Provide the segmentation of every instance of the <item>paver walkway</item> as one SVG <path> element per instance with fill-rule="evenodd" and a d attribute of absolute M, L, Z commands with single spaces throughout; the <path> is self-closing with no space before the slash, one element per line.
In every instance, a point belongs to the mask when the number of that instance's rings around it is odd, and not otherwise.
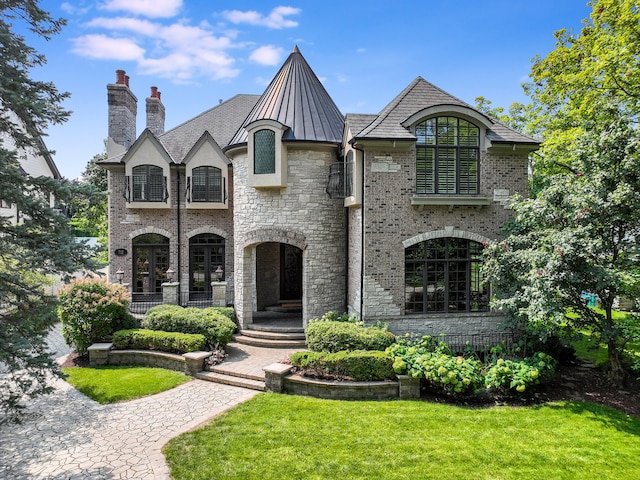
<path fill-rule="evenodd" d="M 22 480 L 45 479 L 57 480 L 78 479 L 104 480 L 119 479 L 169 479 L 169 470 L 160 450 L 168 440 L 201 424 L 211 418 L 257 394 L 252 390 L 197 380 L 193 380 L 173 389 L 149 397 L 112 405 L 101 405 L 89 399 L 62 380 L 54 380 L 57 390 L 53 394 L 37 398 L 29 403 L 27 415 L 22 425 L 5 425 L 0 428 L 0 479 Z M 246 350 L 238 347 L 237 353 L 254 372 L 284 356 L 282 351 L 252 347 Z M 60 345 L 59 328 L 49 340 L 53 351 L 65 353 L 64 341 Z"/>

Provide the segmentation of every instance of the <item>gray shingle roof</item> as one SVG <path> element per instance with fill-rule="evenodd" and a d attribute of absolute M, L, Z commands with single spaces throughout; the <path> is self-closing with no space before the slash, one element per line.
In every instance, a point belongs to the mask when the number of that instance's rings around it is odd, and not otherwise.
<path fill-rule="evenodd" d="M 445 105 L 451 105 L 469 108 L 475 110 L 472 106 L 449 94 L 418 76 L 414 81 L 410 84 L 378 114 L 376 119 L 357 134 L 354 128 L 354 137 L 364 139 L 381 139 L 414 140 L 415 136 L 401 124 L 418 111 L 431 107 Z M 493 125 L 487 132 L 488 138 L 493 142 L 539 144 L 537 140 L 522 134 L 504 125 L 492 118 L 487 117 Z"/>
<path fill-rule="evenodd" d="M 341 143 L 344 124 L 344 118 L 337 107 L 296 46 L 287 59 L 230 143 L 232 145 L 247 143 L 247 132 L 245 127 L 254 121 L 266 119 L 275 120 L 290 128 L 284 134 L 283 140 L 297 140 Z"/>
<path fill-rule="evenodd" d="M 239 94 L 157 137 L 176 162 L 180 163 L 198 139 L 202 136 L 205 131 L 209 132 L 219 146 L 223 148 L 228 145 L 232 137 L 243 122 L 260 97 L 256 95 Z"/>

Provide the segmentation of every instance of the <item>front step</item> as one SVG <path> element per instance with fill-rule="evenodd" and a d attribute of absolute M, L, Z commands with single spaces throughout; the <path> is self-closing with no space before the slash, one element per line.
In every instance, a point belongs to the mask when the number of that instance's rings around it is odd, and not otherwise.
<path fill-rule="evenodd" d="M 195 375 L 196 378 L 217 383 L 240 387 L 246 388 L 259 391 L 266 391 L 266 388 L 264 380 L 263 381 L 237 376 L 239 374 L 230 375 L 213 371 L 201 371 Z"/>
<path fill-rule="evenodd" d="M 272 328 L 271 330 L 255 330 L 250 328 L 248 329 L 242 330 L 242 336 L 265 339 L 268 340 L 305 340 L 306 337 L 303 331 L 299 332 L 291 332 L 283 331 L 279 329 L 277 330 Z"/>
<path fill-rule="evenodd" d="M 247 330 L 257 331 L 261 332 L 284 333 L 300 333 L 304 334 L 304 328 L 300 326 L 271 325 L 265 324 L 254 323 L 247 326 L 247 328 L 243 330 L 243 334 Z"/>
<path fill-rule="evenodd" d="M 280 348 L 293 349 L 297 348 L 304 349 L 307 347 L 304 339 L 276 339 L 255 337 L 242 334 L 240 335 L 235 335 L 234 339 L 237 343 L 259 347 L 268 348 Z"/>

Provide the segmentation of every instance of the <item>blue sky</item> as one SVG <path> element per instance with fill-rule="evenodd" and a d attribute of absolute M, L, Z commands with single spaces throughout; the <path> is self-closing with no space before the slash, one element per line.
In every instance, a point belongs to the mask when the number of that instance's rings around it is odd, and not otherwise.
<path fill-rule="evenodd" d="M 130 87 L 138 99 L 138 135 L 145 128 L 144 106 L 152 85 L 159 88 L 166 108 L 166 130 L 239 93 L 261 93 L 296 44 L 343 113 L 377 113 L 418 75 L 470 104 L 480 95 L 505 108 L 515 101 L 527 103 L 521 85 L 530 71 L 531 59 L 537 54 L 544 56 L 554 48 L 553 32 L 562 28 L 578 30 L 590 11 L 585 0 L 456 0 L 275 1 L 213 0 L 43 0 L 40 5 L 54 16 L 68 19 L 62 33 L 45 42 L 27 36 L 27 41 L 47 57 L 48 65 L 33 72 L 34 77 L 54 82 L 60 90 L 72 93 L 63 106 L 74 112 L 67 123 L 50 128 L 45 139 L 63 176 L 76 179 L 94 155 L 103 152 L 107 129 L 106 84 L 115 82 L 115 70 L 124 69 L 130 77 Z"/>

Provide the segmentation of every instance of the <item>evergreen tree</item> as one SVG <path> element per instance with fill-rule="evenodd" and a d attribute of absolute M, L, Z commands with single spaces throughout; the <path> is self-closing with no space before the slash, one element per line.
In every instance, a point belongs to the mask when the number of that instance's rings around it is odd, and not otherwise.
<path fill-rule="evenodd" d="M 51 388 L 47 381 L 49 374 L 58 373 L 59 369 L 46 350 L 45 337 L 50 326 L 56 319 L 50 300 L 44 296 L 43 279 L 52 274 L 69 274 L 78 270 L 91 268 L 86 247 L 75 242 L 68 227 L 67 219 L 59 207 L 52 206 L 52 198 L 57 206 L 66 203 L 79 191 L 71 183 L 47 177 L 26 176 L 19 163 L 20 154 L 47 154 L 42 138 L 48 125 L 65 122 L 69 115 L 60 104 L 69 94 L 59 92 L 53 83 L 34 80 L 29 74 L 32 69 L 45 63 L 45 57 L 27 44 L 25 37 L 17 32 L 24 31 L 47 40 L 60 31 L 65 20 L 54 19 L 38 5 L 38 0 L 0 0 L 0 129 L 0 200 L 15 206 L 20 213 L 21 220 L 16 223 L 15 218 L 0 217 L 0 411 L 3 415 L 0 420 L 17 419 L 25 398 L 50 392 Z"/>

